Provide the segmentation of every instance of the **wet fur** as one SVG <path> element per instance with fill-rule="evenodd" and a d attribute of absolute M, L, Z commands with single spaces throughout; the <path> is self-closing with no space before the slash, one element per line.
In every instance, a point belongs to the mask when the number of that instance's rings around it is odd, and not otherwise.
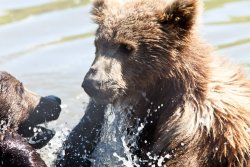
<path fill-rule="evenodd" d="M 21 166 L 30 167 L 46 167 L 46 165 L 34 148 L 22 137 L 18 134 L 18 130 L 23 128 L 19 126 L 26 121 L 32 113 L 32 112 L 38 104 L 41 97 L 25 90 L 22 83 L 15 78 L 11 75 L 6 72 L 0 71 L 0 119 L 1 123 L 0 132 L 0 167 L 6 167 L 4 166 L 13 167 L 23 167 Z M 26 130 L 28 131 L 28 127 Z"/>
<path fill-rule="evenodd" d="M 250 135 L 249 131 L 250 123 L 250 82 L 244 72 L 238 67 L 219 57 L 215 57 L 212 48 L 201 40 L 197 32 L 197 20 L 201 10 L 200 0 L 180 0 L 166 1 L 162 0 L 136 1 L 129 0 L 121 4 L 117 1 L 111 0 L 95 0 L 92 12 L 94 21 L 99 25 L 96 35 L 96 45 L 98 49 L 104 46 L 103 51 L 97 51 L 95 60 L 92 67 L 98 62 L 98 57 L 103 56 L 108 60 L 110 55 L 114 56 L 113 51 L 122 43 L 126 43 L 134 48 L 134 53 L 126 58 L 116 55 L 115 59 L 119 61 L 122 68 L 122 76 L 113 76 L 109 78 L 119 83 L 120 77 L 123 77 L 121 94 L 114 94 L 112 104 L 127 104 L 135 110 L 127 119 L 132 128 L 135 124 L 135 120 L 140 120 L 145 126 L 139 135 L 137 148 L 130 150 L 142 160 L 147 162 L 141 162 L 140 166 L 163 165 L 171 167 L 213 167 L 217 166 L 226 167 L 250 167 Z M 154 161 L 147 155 L 148 151 L 154 157 L 159 157 Z M 90 158 L 95 145 L 88 150 Z M 163 163 L 158 164 L 161 157 L 165 157 Z M 116 65 L 111 63 L 108 69 Z"/>
<path fill-rule="evenodd" d="M 118 40 L 124 38 L 132 43 L 135 43 L 135 48 L 139 47 L 140 41 L 143 41 L 145 52 L 150 52 L 151 57 L 144 53 L 144 59 L 139 56 L 134 61 L 138 60 L 138 65 L 147 66 L 142 68 L 145 78 L 140 75 L 140 70 L 133 72 L 139 76 L 138 81 L 132 81 L 136 85 L 141 85 L 141 91 L 146 93 L 149 102 L 143 105 L 139 105 L 139 109 L 135 111 L 143 116 L 148 109 L 153 110 L 158 109 L 151 119 L 155 122 L 144 129 L 145 133 L 141 133 L 141 139 L 151 140 L 148 145 L 141 143 L 141 148 L 144 153 L 148 151 L 160 156 L 167 154 L 174 155 L 166 163 L 167 166 L 248 166 L 249 162 L 250 136 L 249 130 L 250 122 L 250 82 L 240 68 L 234 66 L 219 58 L 213 57 L 210 48 L 198 36 L 196 30 L 197 16 L 199 15 L 200 5 L 198 0 L 194 0 L 174 1 L 167 4 L 163 1 L 129 1 L 123 5 L 124 11 L 120 11 L 121 6 L 117 5 L 113 5 L 113 1 L 95 1 L 92 13 L 95 21 L 99 24 L 99 28 L 97 32 L 97 37 Z M 134 101 L 141 101 L 137 98 L 133 99 L 133 94 L 126 94 Z M 124 78 L 125 82 L 129 82 L 132 78 Z M 125 20 L 129 20 L 133 25 L 127 24 Z M 161 104 L 163 104 L 163 108 L 157 109 Z M 120 21 L 123 26 L 118 27 Z M 155 23 L 158 18 L 159 25 Z M 166 9 L 162 9 L 158 7 L 162 6 Z M 147 135 L 148 131 L 153 132 L 154 132 Z M 149 105 L 153 102 L 153 106 Z M 184 143 L 184 147 L 180 146 Z"/>
<path fill-rule="evenodd" d="M 52 96 L 44 97 L 35 94 L 24 88 L 23 84 L 9 73 L 0 70 L 0 140 L 0 167 L 46 167 L 45 163 L 35 149 L 41 148 L 47 144 L 53 137 L 54 135 L 51 130 L 41 127 L 36 125 L 54 120 L 58 118 L 61 110 L 60 105 L 60 99 L 53 96 L 53 97 L 57 99 L 52 99 Z M 40 132 L 36 136 L 33 128 L 39 128 Z M 33 143 L 28 143 L 28 140 L 33 141 Z"/>
<path fill-rule="evenodd" d="M 42 160 L 40 156 L 31 145 L 28 144 L 26 140 L 15 132 L 6 132 L 4 136 L 1 136 L 2 138 L 0 142 L 0 158 L 1 162 L 0 167 L 7 167 L 5 166 L 12 167 L 46 167 L 46 163 Z"/>

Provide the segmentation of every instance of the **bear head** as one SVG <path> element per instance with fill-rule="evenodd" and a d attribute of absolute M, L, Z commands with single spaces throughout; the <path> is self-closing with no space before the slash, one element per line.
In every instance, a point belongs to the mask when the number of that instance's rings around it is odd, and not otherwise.
<path fill-rule="evenodd" d="M 95 0 L 92 12 L 93 20 L 98 24 L 98 28 L 96 32 L 95 44 L 96 48 L 95 59 L 90 69 L 86 75 L 82 85 L 85 91 L 95 100 L 101 103 L 114 103 L 127 97 L 131 97 L 139 92 L 146 92 L 163 79 L 171 81 L 188 73 L 183 66 L 188 65 L 185 60 L 190 58 L 183 55 L 190 42 L 189 42 L 196 30 L 197 19 L 201 9 L 199 0 L 174 0 L 170 1 L 162 0 L 138 0 L 134 1 L 130 0 L 121 1 L 109 0 Z"/>
<path fill-rule="evenodd" d="M 0 134 L 4 134 L 6 130 L 7 131 L 19 132 L 23 137 L 34 137 L 34 132 L 33 128 L 38 128 L 38 124 L 44 123 L 49 121 L 56 120 L 59 116 L 61 109 L 60 107 L 61 101 L 60 99 L 54 96 L 42 97 L 30 91 L 24 87 L 22 83 L 7 72 L 0 71 L 0 124 L 1 122 L 0 129 Z M 38 135 L 35 139 L 42 138 L 47 138 L 46 141 L 34 143 L 34 148 L 40 148 L 46 144 L 54 135 L 51 130 L 41 127 L 39 127 L 42 133 Z"/>

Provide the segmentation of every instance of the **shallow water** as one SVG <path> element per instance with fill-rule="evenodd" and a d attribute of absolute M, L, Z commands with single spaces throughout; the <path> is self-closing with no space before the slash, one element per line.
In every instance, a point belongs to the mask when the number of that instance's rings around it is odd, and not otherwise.
<path fill-rule="evenodd" d="M 88 102 L 88 98 L 81 88 L 81 83 L 94 57 L 93 33 L 96 27 L 91 21 L 89 17 L 90 6 L 86 0 L 74 0 L 70 1 L 64 0 L 22 0 L 22 2 L 15 0 L 0 0 L 0 70 L 5 70 L 10 72 L 23 82 L 30 89 L 42 95 L 54 94 L 62 98 L 63 102 L 63 110 L 59 120 L 48 125 L 53 128 L 58 132 L 56 137 L 51 141 L 51 145 L 48 146 L 41 151 L 47 164 L 50 165 L 53 159 L 53 154 L 60 145 L 64 135 L 75 125 L 84 114 L 84 108 Z M 216 53 L 230 57 L 233 61 L 244 65 L 249 73 L 250 61 L 250 0 L 220 0 L 219 2 L 215 0 L 207 0 L 205 5 L 206 9 L 203 16 L 203 26 L 201 26 L 201 32 L 205 39 L 216 46 L 218 49 Z"/>

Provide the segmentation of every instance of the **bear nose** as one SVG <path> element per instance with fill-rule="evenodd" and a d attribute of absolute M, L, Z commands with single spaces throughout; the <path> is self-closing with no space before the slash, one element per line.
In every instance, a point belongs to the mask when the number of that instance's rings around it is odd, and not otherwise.
<path fill-rule="evenodd" d="M 52 101 L 53 102 L 58 104 L 61 105 L 61 99 L 60 98 L 53 95 L 49 95 L 51 96 L 46 96 L 47 99 Z"/>
<path fill-rule="evenodd" d="M 99 91 L 101 86 L 101 82 L 91 79 L 87 79 L 85 78 L 82 84 L 82 87 L 89 96 L 95 95 Z"/>

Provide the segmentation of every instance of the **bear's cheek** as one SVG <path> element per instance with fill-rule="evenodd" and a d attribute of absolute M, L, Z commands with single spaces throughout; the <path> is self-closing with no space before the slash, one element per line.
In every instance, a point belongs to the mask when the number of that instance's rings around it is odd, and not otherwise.
<path fill-rule="evenodd" d="M 29 109 L 28 102 L 27 104 L 24 100 L 20 100 L 22 101 L 18 102 L 15 108 L 16 112 L 18 112 L 19 117 L 18 120 L 18 125 L 27 119 L 28 119 L 28 117 L 30 113 L 31 109 Z"/>
<path fill-rule="evenodd" d="M 155 83 L 158 77 L 158 73 L 154 73 L 153 67 L 148 65 L 144 65 L 139 63 L 138 64 L 132 63 L 125 67 L 125 69 L 123 72 L 123 77 L 124 81 L 126 84 L 126 90 L 140 91 L 144 91 L 148 86 Z"/>
<path fill-rule="evenodd" d="M 22 94 L 16 96 L 12 104 L 12 111 L 16 113 L 15 115 L 18 125 L 26 120 L 27 120 L 31 113 L 34 109 L 37 104 L 32 104 L 34 103 L 29 95 L 25 90 Z"/>

